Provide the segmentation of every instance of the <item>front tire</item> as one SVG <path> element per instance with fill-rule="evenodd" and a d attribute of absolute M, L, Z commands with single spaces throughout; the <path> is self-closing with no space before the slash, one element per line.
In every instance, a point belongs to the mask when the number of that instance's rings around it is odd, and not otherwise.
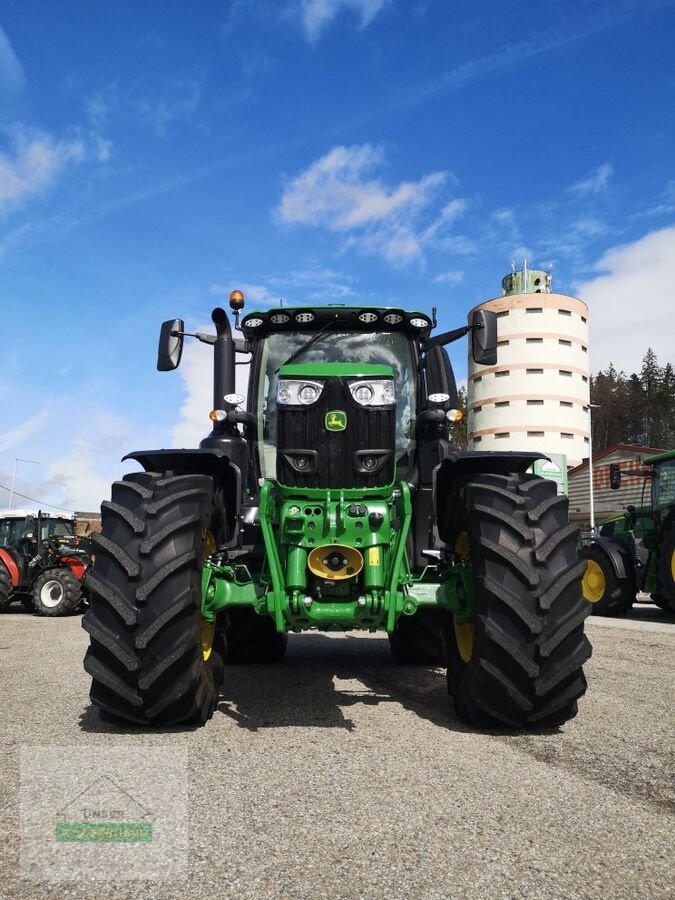
<path fill-rule="evenodd" d="M 448 685 L 458 716 L 469 724 L 483 728 L 555 727 L 577 715 L 577 700 L 587 690 L 582 665 L 591 655 L 591 646 L 583 632 L 583 623 L 591 609 L 581 594 L 581 579 L 586 564 L 579 560 L 576 547 L 577 529 L 567 523 L 567 498 L 557 496 L 554 482 L 529 474 L 498 475 L 476 475 L 459 489 L 451 524 L 446 524 L 444 540 L 453 542 L 457 555 L 465 557 L 473 572 L 474 616 L 466 623 L 455 617 L 446 634 L 449 660 Z"/>
<path fill-rule="evenodd" d="M 657 576 L 658 582 L 657 590 L 652 598 L 657 605 L 665 611 L 675 612 L 675 522 L 671 522 L 670 526 L 663 532 L 663 539 L 659 545 L 658 550 Z"/>
<path fill-rule="evenodd" d="M 68 568 L 52 568 L 47 569 L 38 576 L 33 585 L 31 593 L 32 607 L 36 615 L 48 617 L 66 616 L 74 612 L 80 604 L 82 599 L 82 584 Z"/>
<path fill-rule="evenodd" d="M 96 559 L 93 570 L 85 577 L 91 603 L 82 621 L 91 639 L 83 666 L 92 677 L 91 698 L 94 704 L 112 716 L 148 725 L 167 725 L 192 722 L 203 724 L 211 717 L 216 706 L 223 675 L 223 648 L 221 631 L 205 623 L 201 616 L 201 568 L 214 538 L 222 537 L 223 517 L 222 503 L 211 476 L 134 473 L 113 484 L 111 502 L 102 503 L 102 533 L 94 536 Z"/>
<path fill-rule="evenodd" d="M 580 555 L 588 563 L 582 579 L 582 592 L 585 599 L 591 606 L 591 613 L 595 615 L 608 616 L 619 616 L 631 609 L 636 597 L 635 586 L 628 577 L 620 578 L 617 574 L 611 561 L 605 552 L 597 547 L 590 546 L 581 548 Z"/>

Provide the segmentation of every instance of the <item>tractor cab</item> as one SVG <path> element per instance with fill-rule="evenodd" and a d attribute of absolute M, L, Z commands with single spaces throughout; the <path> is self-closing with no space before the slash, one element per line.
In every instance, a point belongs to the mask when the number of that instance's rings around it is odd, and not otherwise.
<path fill-rule="evenodd" d="M 646 459 L 645 464 L 651 464 L 652 470 L 652 507 L 655 513 L 664 517 L 670 512 L 675 515 L 675 450 L 670 452 Z"/>
<path fill-rule="evenodd" d="M 290 435 L 288 428 L 289 419 L 306 421 L 307 429 L 313 416 L 327 415 L 335 405 L 345 418 L 343 432 L 359 430 L 384 407 L 392 407 L 394 420 L 389 439 L 394 445 L 388 449 L 398 475 L 403 478 L 411 471 L 415 457 L 417 408 L 423 403 L 418 376 L 421 340 L 431 328 L 432 322 L 420 313 L 406 315 L 401 311 L 386 309 L 329 309 L 289 309 L 250 313 L 243 321 L 242 330 L 253 355 L 248 404 L 257 421 L 256 440 L 261 478 L 277 478 L 279 467 L 287 462 L 278 445 L 280 422 L 287 422 L 283 440 L 299 440 L 301 435 Z M 326 431 L 327 437 L 338 432 Z M 387 391 L 381 391 L 386 380 Z"/>

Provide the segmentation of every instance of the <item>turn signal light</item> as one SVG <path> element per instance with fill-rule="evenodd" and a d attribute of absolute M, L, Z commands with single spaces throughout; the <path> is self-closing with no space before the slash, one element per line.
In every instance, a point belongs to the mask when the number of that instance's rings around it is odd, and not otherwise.
<path fill-rule="evenodd" d="M 214 422 L 221 422 L 225 420 L 227 416 L 226 411 L 219 409 L 213 409 L 209 414 L 209 418 Z"/>
<path fill-rule="evenodd" d="M 447 411 L 446 417 L 450 422 L 454 423 L 458 423 L 463 419 L 464 415 L 462 411 L 458 409 L 452 409 Z"/>

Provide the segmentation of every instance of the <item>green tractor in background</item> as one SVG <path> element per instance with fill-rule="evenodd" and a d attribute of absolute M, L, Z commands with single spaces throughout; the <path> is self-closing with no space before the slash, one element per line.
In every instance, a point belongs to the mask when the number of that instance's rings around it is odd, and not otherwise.
<path fill-rule="evenodd" d="M 496 316 L 476 310 L 469 325 L 432 337 L 436 316 L 390 308 L 282 308 L 239 316 L 245 299 L 235 290 L 229 300 L 241 338 L 233 339 L 228 317 L 220 307 L 211 313 L 216 333 L 190 335 L 214 347 L 214 397 L 211 432 L 196 449 L 144 451 L 128 454 L 145 469 L 112 484 L 112 500 L 102 503 L 102 534 L 95 535 L 96 563 L 86 582 L 92 599 L 82 624 L 91 637 L 84 666 L 92 678 L 91 699 L 105 713 L 142 724 L 205 723 L 215 710 L 226 663 L 276 663 L 284 657 L 288 632 L 365 630 L 387 632 L 395 661 L 447 667 L 448 686 L 460 719 L 479 727 L 557 727 L 574 716 L 587 684 L 581 667 L 592 652 L 583 627 L 590 608 L 580 592 L 585 565 L 577 553 L 577 529 L 568 523 L 567 497 L 557 496 L 555 483 L 526 471 L 541 454 L 462 452 L 450 442 L 450 425 L 460 416 L 455 381 L 445 346 L 469 333 L 474 361 L 488 366 L 496 363 Z M 179 365 L 185 333 L 181 319 L 162 324 L 157 368 L 170 371 Z M 235 355 L 251 362 L 247 401 L 235 392 Z"/>
<path fill-rule="evenodd" d="M 601 524 L 598 536 L 582 547 L 581 554 L 587 561 L 587 569 L 583 579 L 583 594 L 592 605 L 594 613 L 601 615 L 621 615 L 631 608 L 638 592 L 649 593 L 654 603 L 666 611 L 675 612 L 675 450 L 644 458 L 642 469 L 621 471 L 618 464 L 610 465 L 610 485 L 614 490 L 620 487 L 622 476 L 642 475 L 651 486 L 651 505 L 637 508 L 629 506 L 624 515 L 612 517 Z"/>

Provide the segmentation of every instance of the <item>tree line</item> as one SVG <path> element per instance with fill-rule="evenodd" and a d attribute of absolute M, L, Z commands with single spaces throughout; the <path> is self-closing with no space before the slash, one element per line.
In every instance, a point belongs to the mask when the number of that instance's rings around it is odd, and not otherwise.
<path fill-rule="evenodd" d="M 675 371 L 670 363 L 660 366 L 653 350 L 649 348 L 643 358 L 640 371 L 628 374 L 615 368 L 613 364 L 591 377 L 590 388 L 591 403 L 598 406 L 592 409 L 592 436 L 594 453 L 598 453 L 617 443 L 629 443 L 647 447 L 669 449 L 675 448 Z"/>

